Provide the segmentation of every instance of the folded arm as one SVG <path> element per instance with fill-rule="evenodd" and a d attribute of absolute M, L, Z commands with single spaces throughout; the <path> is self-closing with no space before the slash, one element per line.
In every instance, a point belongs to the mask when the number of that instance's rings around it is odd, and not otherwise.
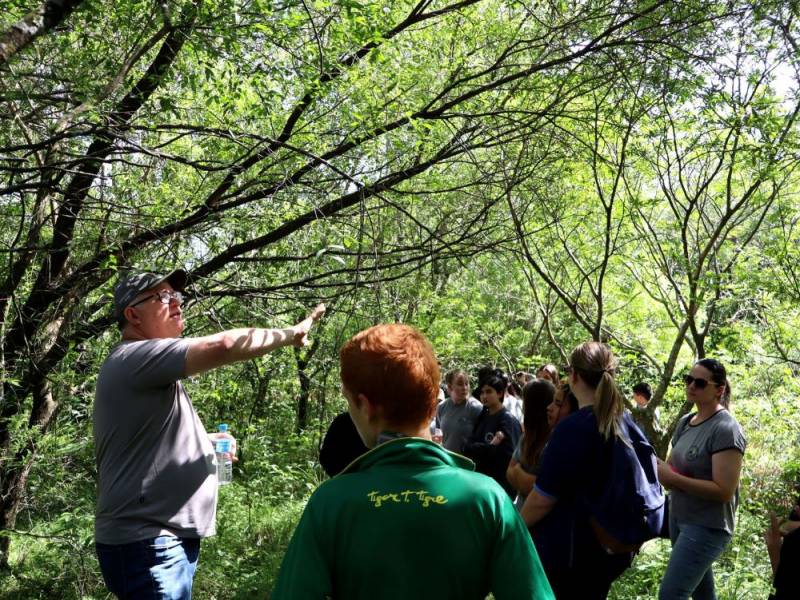
<path fill-rule="evenodd" d="M 708 480 L 693 478 L 673 471 L 670 466 L 662 461 L 659 462 L 658 471 L 659 479 L 665 487 L 678 489 L 684 492 L 698 497 L 723 503 L 730 502 L 734 495 L 738 486 L 743 458 L 742 453 L 736 449 L 730 449 L 715 453 L 712 457 L 712 479 Z"/>
<path fill-rule="evenodd" d="M 536 475 L 528 474 L 522 467 L 518 461 L 512 458 L 506 473 L 506 477 L 508 481 L 516 491 L 523 495 L 527 495 L 531 490 L 536 481 Z"/>

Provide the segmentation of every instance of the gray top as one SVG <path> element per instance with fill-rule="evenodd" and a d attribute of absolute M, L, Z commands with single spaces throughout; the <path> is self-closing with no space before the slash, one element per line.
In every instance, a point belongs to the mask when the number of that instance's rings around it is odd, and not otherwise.
<path fill-rule="evenodd" d="M 691 425 L 690 421 L 695 413 L 688 414 L 680 420 L 672 439 L 671 465 L 679 473 L 697 479 L 712 480 L 712 455 L 718 452 L 735 449 L 744 454 L 747 443 L 741 427 L 734 417 L 726 410 L 721 410 L 698 425 Z M 671 517 L 681 522 L 704 526 L 710 528 L 723 530 L 733 535 L 735 514 L 739 499 L 738 486 L 733 499 L 726 503 L 701 498 L 676 489 L 670 491 L 670 505 Z"/>
<path fill-rule="evenodd" d="M 94 410 L 94 441 L 99 478 L 95 526 L 96 542 L 108 544 L 122 544 L 167 534 L 196 538 L 214 535 L 217 485 L 213 446 L 179 379 L 183 377 L 188 344 L 184 339 L 153 339 L 143 341 L 123 342 L 114 348 L 101 367 L 97 383 Z"/>
<path fill-rule="evenodd" d="M 538 475 L 541 467 L 541 458 L 543 451 L 539 456 L 539 462 L 530 466 L 524 462 L 521 455 L 522 451 L 522 446 L 524 439 L 524 434 L 520 437 L 511 457 L 517 461 L 522 469 L 527 473 L 531 475 Z"/>
<path fill-rule="evenodd" d="M 539 472 L 541 469 L 541 459 L 543 452 L 539 454 L 539 462 L 533 465 L 529 465 L 524 462 L 522 458 L 522 446 L 524 439 L 524 433 L 519 439 L 512 454 L 512 458 L 518 462 L 520 467 L 528 474 L 531 475 L 538 476 Z M 520 511 L 528 495 L 517 492 L 517 495 L 514 501 L 514 505 Z"/>
<path fill-rule="evenodd" d="M 448 450 L 461 453 L 464 445 L 472 433 L 476 422 L 482 411 L 482 404 L 469 396 L 463 404 L 457 405 L 449 398 L 438 405 L 437 412 L 437 419 L 443 435 L 443 446 Z"/>

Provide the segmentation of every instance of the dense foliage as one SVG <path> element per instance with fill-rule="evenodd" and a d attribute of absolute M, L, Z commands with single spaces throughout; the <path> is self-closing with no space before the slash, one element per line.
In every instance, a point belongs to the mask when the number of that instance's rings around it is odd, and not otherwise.
<path fill-rule="evenodd" d="M 203 546 L 197 597 L 254 597 L 267 593 L 303 501 L 323 476 L 315 461 L 320 434 L 342 405 L 338 390 L 337 349 L 354 331 L 379 321 L 396 320 L 415 324 L 430 336 L 444 367 L 527 369 L 545 361 L 562 364 L 572 346 L 588 338 L 608 341 L 622 360 L 620 379 L 626 388 L 643 379 L 655 386 L 647 432 L 663 452 L 675 419 L 687 410 L 678 378 L 695 357 L 716 356 L 731 366 L 735 411 L 749 438 L 739 530 L 717 573 L 723 598 L 765 597 L 769 568 L 760 535 L 767 509 L 785 510 L 798 469 L 800 259 L 798 3 L 794 2 L 449 1 L 151 0 L 47 2 L 4 0 L 0 17 L 0 525 L 0 595 L 11 597 L 104 597 L 91 540 L 95 474 L 90 411 L 98 365 L 116 338 L 109 295 L 120 271 L 184 266 L 192 274 L 188 336 L 235 325 L 281 325 L 295 320 L 314 302 L 325 299 L 331 308 L 311 347 L 212 372 L 187 384 L 205 424 L 227 421 L 241 442 L 242 459 L 220 502 L 219 535 Z M 669 549 L 654 542 L 615 588 L 617 598 L 653 597 Z"/>

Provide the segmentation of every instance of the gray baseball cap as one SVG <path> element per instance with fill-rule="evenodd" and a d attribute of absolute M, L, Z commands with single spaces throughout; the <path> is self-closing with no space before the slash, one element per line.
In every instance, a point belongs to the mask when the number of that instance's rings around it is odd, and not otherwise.
<path fill-rule="evenodd" d="M 115 313 L 117 317 L 121 316 L 124 309 L 132 303 L 136 296 L 165 282 L 169 283 L 174 290 L 179 291 L 184 291 L 188 278 L 187 274 L 183 269 L 178 269 L 166 275 L 167 276 L 148 272 L 131 275 L 125 277 L 120 280 L 115 287 L 114 292 L 114 297 Z"/>

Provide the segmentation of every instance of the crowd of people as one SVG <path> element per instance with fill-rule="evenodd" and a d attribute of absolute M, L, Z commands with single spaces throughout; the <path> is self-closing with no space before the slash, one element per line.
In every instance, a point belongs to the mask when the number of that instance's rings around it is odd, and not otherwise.
<path fill-rule="evenodd" d="M 498 599 L 605 599 L 613 581 L 631 565 L 642 541 L 629 544 L 612 532 L 596 507 L 617 480 L 619 460 L 628 460 L 662 500 L 646 517 L 657 516 L 658 534 L 671 540 L 671 555 L 660 585 L 659 599 L 715 599 L 713 564 L 731 541 L 739 498 L 739 481 L 747 439 L 730 410 L 731 388 L 724 365 L 713 359 L 698 360 L 683 380 L 692 410 L 678 422 L 666 460 L 652 458 L 652 472 L 648 480 L 647 443 L 615 380 L 617 361 L 606 344 L 586 342 L 572 350 L 563 378 L 554 364 L 510 375 L 489 366 L 478 371 L 475 388 L 466 370 L 454 369 L 442 378 L 432 346 L 420 331 L 403 324 L 373 326 L 350 339 L 340 350 L 341 385 L 349 409 L 334 420 L 321 446 L 320 463 L 332 477 L 313 492 L 289 545 L 272 594 L 272 598 L 390 598 L 483 599 L 490 592 Z M 182 378 L 290 345 L 304 345 L 312 325 L 325 313 L 322 305 L 294 327 L 283 329 L 235 329 L 200 338 L 182 338 L 182 293 L 187 274 L 177 271 L 165 276 L 148 273 L 122 279 L 113 295 L 123 339 L 100 368 L 94 411 L 94 430 L 99 479 L 95 545 L 107 588 L 120 598 L 190 598 L 202 538 L 214 533 L 217 482 L 212 443 L 180 382 Z M 782 524 L 774 517 L 765 537 L 775 576 L 774 599 L 796 598 L 800 507 L 794 519 Z M 652 393 L 647 385 L 634 387 L 635 406 L 645 409 Z M 660 485 L 670 491 L 665 505 Z"/>
<path fill-rule="evenodd" d="M 612 582 L 630 566 L 639 548 L 615 552 L 604 546 L 592 524 L 584 499 L 598 493 L 608 480 L 609 442 L 619 434 L 615 424 L 622 422 L 626 428 L 636 427 L 653 394 L 647 383 L 633 385 L 631 411 L 626 410 L 624 398 L 615 381 L 616 360 L 607 345 L 591 342 L 579 345 L 571 355 L 568 371 L 562 378 L 554 364 L 543 365 L 534 375 L 520 371 L 510 376 L 489 366 L 477 371 L 477 385 L 471 390 L 470 374 L 458 368 L 444 375 L 445 398 L 440 398 L 430 424 L 430 432 L 441 431 L 443 447 L 472 459 L 477 471 L 493 478 L 511 499 L 523 518 L 556 598 L 606 598 Z M 667 460 L 657 459 L 658 480 L 669 492 L 660 536 L 671 540 L 671 555 L 660 586 L 659 598 L 715 598 L 713 564 L 731 541 L 739 499 L 739 479 L 747 442 L 741 427 L 729 411 L 731 388 L 725 367 L 716 359 L 698 360 L 684 378 L 686 398 L 694 408 L 677 423 Z M 800 533 L 800 506 L 795 517 L 781 525 L 775 522 L 765 536 L 775 576 L 774 599 L 800 597 L 787 563 L 799 565 Z M 343 439 L 325 438 L 323 454 L 347 442 Z M 367 450 L 366 446 L 345 459 L 351 462 Z M 358 436 L 355 426 L 347 436 Z"/>
<path fill-rule="evenodd" d="M 444 375 L 445 398 L 438 402 L 428 429 L 441 432 L 443 448 L 470 458 L 478 472 L 492 478 L 513 501 L 529 531 L 555 598 L 606 598 L 612 582 L 630 566 L 639 547 L 609 547 L 594 525 L 587 500 L 600 494 L 610 477 L 610 449 L 615 439 L 628 437 L 653 394 L 646 382 L 634 385 L 632 411 L 626 410 L 624 397 L 615 380 L 617 361 L 607 345 L 588 341 L 573 350 L 564 378 L 553 364 L 544 365 L 533 375 L 520 371 L 511 376 L 488 366 L 477 371 L 477 384 L 472 391 L 469 373 L 458 368 Z M 731 388 L 724 365 L 712 358 L 697 361 L 684 379 L 686 398 L 694 408 L 678 422 L 666 460 L 656 459 L 658 481 L 670 491 L 659 536 L 671 539 L 672 552 L 658 592 L 661 599 L 714 599 L 713 564 L 730 542 L 733 533 L 740 476 L 746 441 L 742 429 L 729 410 Z M 777 572 L 781 534 L 773 534 L 771 555 Z M 325 439 L 323 452 L 343 444 L 344 440 Z M 793 541 L 782 548 L 785 554 L 794 547 Z M 346 458 L 356 461 L 363 450 Z"/>

